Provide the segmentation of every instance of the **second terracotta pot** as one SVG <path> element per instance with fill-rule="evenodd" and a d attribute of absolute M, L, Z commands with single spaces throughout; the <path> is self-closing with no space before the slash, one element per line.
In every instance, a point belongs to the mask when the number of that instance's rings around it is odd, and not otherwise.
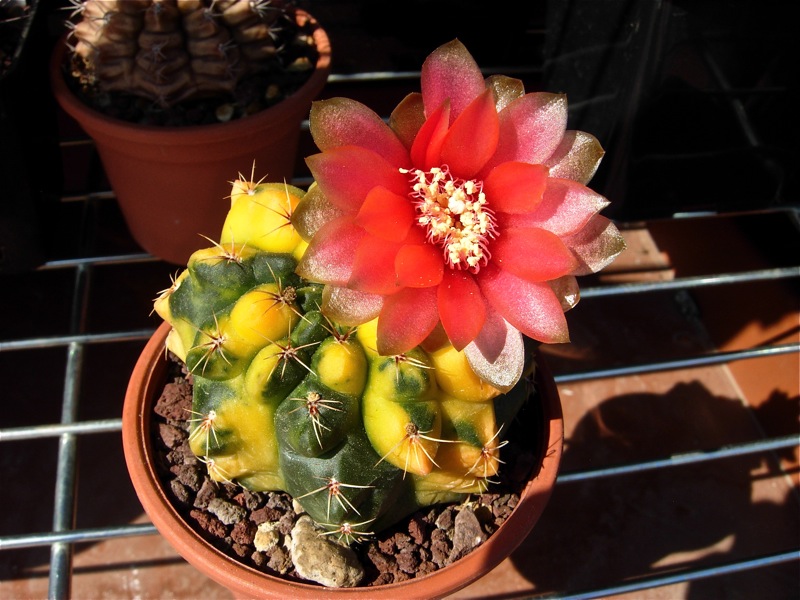
<path fill-rule="evenodd" d="M 314 37 L 319 56 L 313 75 L 299 90 L 278 104 L 246 118 L 218 124 L 184 127 L 162 127 L 138 125 L 110 118 L 90 108 L 71 92 L 64 79 L 65 44 L 58 44 L 51 63 L 51 82 L 54 95 L 61 106 L 95 142 L 108 178 L 133 237 L 146 251 L 169 262 L 184 266 L 193 251 L 209 246 L 201 234 L 217 240 L 229 207 L 230 182 L 240 172 L 249 176 L 254 162 L 257 176 L 265 176 L 271 181 L 289 181 L 293 175 L 301 123 L 308 115 L 311 103 L 325 85 L 330 71 L 331 52 L 327 33 L 312 20 Z M 298 23 L 312 18 L 307 14 L 298 10 Z"/>

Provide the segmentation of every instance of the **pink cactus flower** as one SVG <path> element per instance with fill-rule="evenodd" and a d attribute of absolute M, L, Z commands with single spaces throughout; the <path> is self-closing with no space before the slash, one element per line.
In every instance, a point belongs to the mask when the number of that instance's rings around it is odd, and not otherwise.
<path fill-rule="evenodd" d="M 521 81 L 503 76 L 484 77 L 468 50 L 457 40 L 439 47 L 426 59 L 421 72 L 421 93 L 410 94 L 394 109 L 388 124 L 365 105 L 341 97 L 314 103 L 310 118 L 311 134 L 321 152 L 306 159 L 316 183 L 294 217 L 295 226 L 310 244 L 297 270 L 303 276 L 326 284 L 323 309 L 340 321 L 354 325 L 378 317 L 378 351 L 385 355 L 399 355 L 444 333 L 458 350 L 465 349 L 474 367 L 505 389 L 521 370 L 522 334 L 546 344 L 569 341 L 565 311 L 577 304 L 579 293 L 575 277 L 604 269 L 624 248 L 623 238 L 612 222 L 599 214 L 609 201 L 585 186 L 594 175 L 604 151 L 591 134 L 567 130 L 567 105 L 565 95 L 525 92 Z"/>

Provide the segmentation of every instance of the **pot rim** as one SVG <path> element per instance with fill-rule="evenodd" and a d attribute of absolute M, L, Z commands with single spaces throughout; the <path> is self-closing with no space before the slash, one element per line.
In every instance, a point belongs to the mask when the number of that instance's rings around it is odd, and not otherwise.
<path fill-rule="evenodd" d="M 546 363 L 538 356 L 536 381 L 543 404 L 546 439 L 542 439 L 540 469 L 527 483 L 511 516 L 478 548 L 451 564 L 425 576 L 401 582 L 370 587 L 342 588 L 327 588 L 314 584 L 291 581 L 256 570 L 233 559 L 204 540 L 183 520 L 166 495 L 157 476 L 150 454 L 150 409 L 162 387 L 167 364 L 164 351 L 166 338 L 172 327 L 164 321 L 147 343 L 132 372 L 123 407 L 123 447 L 127 466 L 137 494 L 145 510 L 158 530 L 183 558 L 212 579 L 231 590 L 252 597 L 309 599 L 327 595 L 343 598 L 438 598 L 461 589 L 489 572 L 513 552 L 531 531 L 541 515 L 554 488 L 563 446 L 563 420 L 558 392 Z"/>
<path fill-rule="evenodd" d="M 91 127 L 102 127 L 113 135 L 130 139 L 136 142 L 149 142 L 156 134 L 168 139 L 175 144 L 194 145 L 196 137 L 202 137 L 206 143 L 209 136 L 225 139 L 239 136 L 249 131 L 263 128 L 265 122 L 278 120 L 291 119 L 296 111 L 294 99 L 303 102 L 314 100 L 327 81 L 331 70 L 331 45 L 327 33 L 314 17 L 304 10 L 296 9 L 295 14 L 296 21 L 309 23 L 314 27 L 313 36 L 319 56 L 314 71 L 306 82 L 293 93 L 275 105 L 248 116 L 222 123 L 181 126 L 144 125 L 113 118 L 88 106 L 75 95 L 67 84 L 63 67 L 66 51 L 66 34 L 56 44 L 50 60 L 50 78 L 52 91 L 60 106 L 74 119 Z"/>

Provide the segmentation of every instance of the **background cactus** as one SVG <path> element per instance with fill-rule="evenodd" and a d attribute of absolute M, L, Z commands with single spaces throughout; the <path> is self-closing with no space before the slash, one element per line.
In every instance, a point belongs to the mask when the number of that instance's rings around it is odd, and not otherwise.
<path fill-rule="evenodd" d="M 334 536 L 348 542 L 385 527 L 419 507 L 483 491 L 498 468 L 503 428 L 528 395 L 526 379 L 505 395 L 475 376 L 464 355 L 445 341 L 396 356 L 380 356 L 376 351 L 376 330 L 374 321 L 353 329 L 333 322 L 321 312 L 323 286 L 301 279 L 294 270 L 306 246 L 290 221 L 305 197 L 304 191 L 284 184 L 259 184 L 241 179 L 233 184 L 231 209 L 224 224 L 220 242 L 193 254 L 185 271 L 155 301 L 155 311 L 173 326 L 167 344 L 194 375 L 193 413 L 189 416 L 191 449 L 205 462 L 212 479 L 234 481 L 251 490 L 284 490 L 293 496 L 317 523 Z"/>
<path fill-rule="evenodd" d="M 95 105 L 109 104 L 108 94 L 126 94 L 141 98 L 161 109 L 168 108 L 182 102 L 213 96 L 234 100 L 238 95 L 245 98 L 236 115 L 233 103 L 221 104 L 217 117 L 224 120 L 260 109 L 280 100 L 285 94 L 284 87 L 298 87 L 314 67 L 315 62 L 313 41 L 297 20 L 291 3 L 284 0 L 71 0 L 74 6 L 68 42 L 72 52 L 71 71 L 89 96 L 100 94 Z M 252 87 L 258 91 L 258 97 L 254 97 Z"/>

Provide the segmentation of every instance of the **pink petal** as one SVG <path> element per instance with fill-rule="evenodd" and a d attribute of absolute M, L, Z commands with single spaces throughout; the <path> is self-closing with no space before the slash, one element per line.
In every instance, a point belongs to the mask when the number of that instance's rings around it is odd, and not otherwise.
<path fill-rule="evenodd" d="M 497 151 L 487 167 L 488 169 L 504 162 L 517 161 L 538 164 L 544 163 L 561 143 L 567 125 L 567 107 L 566 96 L 539 92 L 525 95 L 507 106 L 499 115 L 500 121 L 500 140 Z"/>
<path fill-rule="evenodd" d="M 342 217 L 328 223 L 319 230 L 305 252 L 296 269 L 297 273 L 302 277 L 319 282 L 343 286 L 349 281 L 357 248 L 365 233 L 363 229 L 355 225 L 350 217 Z"/>
<path fill-rule="evenodd" d="M 415 92 L 406 96 L 397 106 L 392 112 L 389 119 L 389 125 L 396 135 L 407 149 L 411 148 L 417 134 L 425 121 L 425 114 L 422 94 Z"/>
<path fill-rule="evenodd" d="M 442 105 L 433 112 L 420 129 L 412 145 L 411 152 L 411 158 L 413 165 L 424 170 L 428 170 L 441 164 L 440 155 L 441 147 L 448 129 L 450 109 L 449 101 L 445 101 Z"/>
<path fill-rule="evenodd" d="M 501 75 L 492 75 L 486 79 L 486 86 L 493 90 L 496 100 L 496 110 L 498 113 L 515 100 L 525 95 L 524 85 L 521 80 Z"/>
<path fill-rule="evenodd" d="M 397 285 L 404 287 L 413 287 L 418 288 L 436 286 L 441 282 L 444 271 L 443 257 L 440 250 L 428 243 L 421 244 L 407 244 L 401 247 L 396 256 L 394 266 Z"/>
<path fill-rule="evenodd" d="M 391 164 L 374 152 L 358 146 L 342 146 L 306 158 L 306 162 L 322 192 L 331 203 L 339 208 L 349 212 L 357 212 L 370 190 L 377 186 L 381 186 L 399 195 L 407 193 L 407 177 L 400 173 L 397 166 Z"/>
<path fill-rule="evenodd" d="M 567 130 L 561 143 L 550 158 L 545 163 L 550 169 L 550 177 L 574 180 L 585 185 L 589 183 L 596 171 L 605 152 L 597 139 L 589 133 L 573 130 Z"/>
<path fill-rule="evenodd" d="M 542 201 L 533 211 L 527 214 L 511 215 L 498 215 L 498 221 L 504 227 L 536 227 L 548 230 L 562 237 L 576 233 L 582 228 L 601 210 L 610 204 L 607 199 L 583 185 L 567 179 L 548 178 Z"/>
<path fill-rule="evenodd" d="M 481 270 L 477 279 L 484 296 L 493 308 L 513 326 L 529 337 L 544 343 L 563 343 L 569 341 L 567 325 L 560 301 L 547 282 L 529 282 L 497 267 L 492 262 Z"/>
<path fill-rule="evenodd" d="M 546 230 L 533 228 L 527 229 L 510 228 L 503 230 L 501 235 L 492 243 L 492 261 L 496 266 L 530 282 L 548 281 L 568 274 L 578 266 L 577 260 L 557 235 Z"/>
<path fill-rule="evenodd" d="M 477 337 L 483 326 L 486 318 L 486 307 L 480 290 L 473 276 L 468 272 L 451 269 L 447 269 L 442 282 L 438 287 L 438 293 L 437 300 L 440 319 L 446 333 L 452 345 L 460 351 Z"/>
<path fill-rule="evenodd" d="M 525 352 L 522 334 L 497 313 L 490 311 L 477 338 L 464 349 L 465 354 L 474 372 L 482 379 L 504 392 L 509 391 L 519 380 L 524 370 L 525 358 Z"/>
<path fill-rule="evenodd" d="M 397 284 L 394 268 L 395 257 L 402 244 L 388 241 L 367 233 L 362 237 L 356 250 L 353 262 L 351 276 L 348 282 L 348 287 L 365 292 L 384 295 L 395 293 L 400 289 Z"/>
<path fill-rule="evenodd" d="M 421 88 L 426 115 L 430 115 L 442 105 L 446 100 L 450 101 L 451 107 L 450 122 L 452 123 L 471 102 L 485 90 L 484 79 L 479 67 L 464 45 L 459 40 L 454 40 L 433 51 L 424 62 L 421 71 Z"/>
<path fill-rule="evenodd" d="M 323 288 L 322 301 L 322 312 L 333 321 L 344 326 L 355 326 L 377 318 L 383 304 L 383 296 L 335 286 L 327 285 Z"/>
<path fill-rule="evenodd" d="M 356 224 L 362 227 L 371 234 L 384 239 L 398 242 L 405 239 L 414 221 L 414 207 L 407 197 L 397 195 L 379 186 L 370 190 L 354 220 Z"/>
<path fill-rule="evenodd" d="M 561 239 L 575 255 L 579 262 L 579 267 L 572 273 L 576 275 L 584 275 L 600 271 L 612 262 L 626 247 L 624 239 L 615 225 L 608 219 L 600 215 L 595 215 L 582 230 L 571 236 Z"/>
<path fill-rule="evenodd" d="M 318 186 L 312 185 L 309 190 L 295 209 L 292 214 L 291 220 L 294 227 L 305 241 L 309 242 L 320 228 L 329 222 L 342 216 L 346 213 L 329 202 Z"/>
<path fill-rule="evenodd" d="M 441 164 L 447 164 L 456 177 L 470 179 L 475 176 L 494 153 L 497 147 L 499 132 L 499 123 L 492 91 L 487 89 L 463 110 L 450 128 L 443 142 L 441 150 Z"/>
<path fill-rule="evenodd" d="M 541 201 L 547 185 L 548 171 L 545 166 L 519 162 L 508 162 L 496 166 L 489 174 L 484 181 L 484 191 L 490 206 L 492 210 L 507 213 L 528 213 L 534 210 Z"/>
<path fill-rule="evenodd" d="M 315 143 L 321 151 L 331 150 L 336 147 L 353 145 L 372 150 L 393 165 L 407 167 L 409 163 L 408 151 L 392 130 L 381 118 L 378 114 L 359 102 L 345 98 L 328 99 L 312 103 L 309 120 L 310 131 Z"/>
<path fill-rule="evenodd" d="M 424 341 L 434 329 L 438 323 L 437 300 L 436 287 L 428 288 L 405 288 L 393 295 L 386 297 L 378 320 L 377 335 L 378 352 L 382 355 L 389 356 L 401 354 L 412 349 Z"/>

